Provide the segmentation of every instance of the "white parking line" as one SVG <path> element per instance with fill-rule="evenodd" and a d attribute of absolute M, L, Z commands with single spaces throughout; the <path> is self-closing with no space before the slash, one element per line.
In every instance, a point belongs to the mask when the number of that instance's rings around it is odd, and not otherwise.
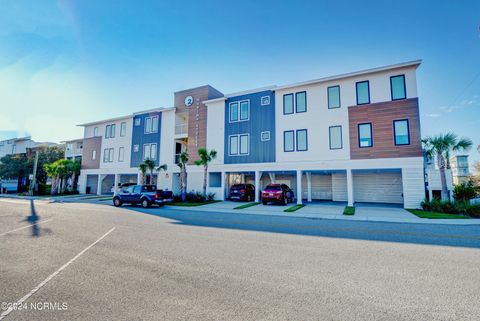
<path fill-rule="evenodd" d="M 34 294 L 47 283 L 51 280 L 63 270 L 67 267 L 87 251 L 115 230 L 115 227 L 112 228 L 102 236 L 79 253 L 69 261 L 49 276 L 26 295 L 22 298 L 16 302 L 14 306 L 22 306 L 20 305 Z M 10 307 L 0 315 L 0 320 L 4 319 L 8 315 L 14 310 L 14 307 Z"/>
<path fill-rule="evenodd" d="M 53 220 L 53 218 L 49 219 L 37 222 L 33 224 L 29 224 L 29 225 L 12 230 L 6 232 L 0 233 L 0 236 L 2 236 L 13 232 L 27 228 L 28 228 L 34 225 L 44 223 Z"/>

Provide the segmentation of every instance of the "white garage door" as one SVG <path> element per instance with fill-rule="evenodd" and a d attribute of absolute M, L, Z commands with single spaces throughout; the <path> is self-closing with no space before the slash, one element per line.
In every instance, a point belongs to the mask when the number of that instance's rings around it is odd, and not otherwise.
<path fill-rule="evenodd" d="M 354 196 L 354 202 L 367 202 L 388 203 L 403 204 L 403 195 L 402 177 L 401 173 L 364 173 L 360 174 L 353 174 Z"/>
<path fill-rule="evenodd" d="M 311 178 L 312 200 L 332 200 L 332 175 L 311 174 Z M 302 196 L 305 200 L 308 196 L 308 188 L 306 174 L 302 178 Z"/>

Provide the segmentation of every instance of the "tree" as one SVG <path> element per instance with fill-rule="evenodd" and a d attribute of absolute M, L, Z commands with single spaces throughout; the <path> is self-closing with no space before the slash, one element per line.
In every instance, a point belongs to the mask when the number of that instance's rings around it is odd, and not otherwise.
<path fill-rule="evenodd" d="M 143 163 L 146 165 L 146 168 L 150 174 L 149 183 L 150 184 L 152 184 L 154 171 L 155 171 L 155 167 L 156 165 L 154 161 L 148 158 L 146 159 L 145 159 Z"/>
<path fill-rule="evenodd" d="M 189 159 L 189 155 L 188 152 L 184 151 L 179 156 L 178 162 L 177 165 L 180 169 L 181 190 L 181 196 L 182 202 L 186 202 L 187 186 L 187 174 L 186 167 Z"/>
<path fill-rule="evenodd" d="M 145 177 L 147 170 L 147 165 L 144 163 L 140 163 L 138 167 L 141 174 L 142 179 L 141 180 L 142 184 L 145 184 Z"/>
<path fill-rule="evenodd" d="M 447 166 L 446 158 L 452 153 L 459 152 L 465 152 L 469 150 L 473 144 L 469 138 L 464 138 L 458 139 L 454 133 L 449 132 L 445 134 L 441 134 L 431 137 L 430 136 L 422 140 L 427 157 L 436 157 L 438 167 L 440 172 L 441 184 L 442 188 L 441 195 L 442 200 L 449 200 L 448 190 L 446 180 L 446 175 L 445 171 Z"/>
<path fill-rule="evenodd" d="M 11 179 L 17 179 L 17 190 L 20 191 L 26 186 L 23 186 L 24 179 L 28 178 L 28 174 L 32 172 L 33 166 L 33 162 L 30 162 L 28 157 L 24 154 L 12 154 L 4 156 L 0 160 L 0 178 Z"/>
<path fill-rule="evenodd" d="M 204 168 L 204 173 L 203 190 L 203 194 L 206 198 L 207 179 L 208 171 L 208 166 L 211 161 L 216 158 L 217 154 L 217 152 L 213 149 L 209 151 L 205 148 L 203 147 L 198 149 L 199 160 L 196 160 L 195 163 L 198 166 L 203 166 Z"/>

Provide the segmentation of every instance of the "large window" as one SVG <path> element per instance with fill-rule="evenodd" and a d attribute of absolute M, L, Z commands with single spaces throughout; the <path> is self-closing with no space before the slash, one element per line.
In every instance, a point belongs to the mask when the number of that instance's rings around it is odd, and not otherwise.
<path fill-rule="evenodd" d="M 98 127 L 94 127 L 93 135 L 94 137 L 98 136 Z"/>
<path fill-rule="evenodd" d="M 250 107 L 249 100 L 245 100 L 243 101 L 237 102 L 233 102 L 229 104 L 229 122 L 232 122 L 245 121 L 249 120 L 249 111 Z"/>
<path fill-rule="evenodd" d="M 371 147 L 373 146 L 372 129 L 372 124 L 370 123 L 366 123 L 362 124 L 358 124 L 358 130 L 359 146 L 360 148 Z"/>
<path fill-rule="evenodd" d="M 122 122 L 121 125 L 120 132 L 120 136 L 123 137 L 126 135 L 126 122 Z"/>
<path fill-rule="evenodd" d="M 294 131 L 292 130 L 288 130 L 290 131 L 284 131 L 284 151 L 287 152 L 293 152 L 295 147 L 294 138 Z"/>
<path fill-rule="evenodd" d="M 156 160 L 157 156 L 157 144 L 155 143 L 151 143 L 153 144 L 144 144 L 144 148 L 143 157 L 144 160 L 148 159 L 152 160 Z"/>
<path fill-rule="evenodd" d="M 240 121 L 249 120 L 249 101 L 241 101 L 240 104 Z"/>
<path fill-rule="evenodd" d="M 296 130 L 296 150 L 299 151 L 307 151 L 308 149 L 308 144 L 307 129 Z"/>
<path fill-rule="evenodd" d="M 394 132 L 394 137 L 395 145 L 408 145 L 410 144 L 409 125 L 409 121 L 407 120 L 397 120 L 393 122 Z"/>
<path fill-rule="evenodd" d="M 369 81 L 362 81 L 356 83 L 356 91 L 357 105 L 367 104 L 371 103 L 370 102 Z"/>
<path fill-rule="evenodd" d="M 119 151 L 118 160 L 119 162 L 123 162 L 124 160 L 124 147 L 119 147 Z"/>
<path fill-rule="evenodd" d="M 238 135 L 231 135 L 229 138 L 229 156 L 248 155 L 249 153 L 249 134 L 242 134 Z"/>
<path fill-rule="evenodd" d="M 306 93 L 305 91 L 303 92 L 298 92 L 295 94 L 296 108 L 296 113 L 300 113 L 308 111 L 307 110 L 307 106 Z"/>
<path fill-rule="evenodd" d="M 393 100 L 397 100 L 406 99 L 406 93 L 405 76 L 403 75 L 396 75 L 398 76 L 394 76 L 390 77 L 391 93 L 391 99 Z"/>
<path fill-rule="evenodd" d="M 341 106 L 340 103 L 340 86 L 337 85 L 337 86 L 328 87 L 327 89 L 328 99 L 328 107 L 329 109 L 338 108 Z"/>
<path fill-rule="evenodd" d="M 154 116 L 150 117 L 146 117 L 145 120 L 145 125 L 144 132 L 148 134 L 149 133 L 154 133 L 158 132 L 158 116 Z"/>
<path fill-rule="evenodd" d="M 340 126 L 333 126 L 329 127 L 329 146 L 331 150 L 337 149 L 341 149 L 343 148 L 342 137 L 342 127 Z"/>
<path fill-rule="evenodd" d="M 294 107 L 293 94 L 285 94 L 283 97 L 283 113 L 286 114 L 293 114 L 294 112 Z"/>
<path fill-rule="evenodd" d="M 116 125 L 114 124 L 110 124 L 112 125 L 107 125 L 105 131 L 105 138 L 114 138 L 115 136 Z"/>
<path fill-rule="evenodd" d="M 106 148 L 108 149 L 104 149 L 104 153 L 103 162 L 107 163 L 108 162 L 113 162 L 114 160 L 114 148 Z"/>
<path fill-rule="evenodd" d="M 152 133 L 156 133 L 158 132 L 159 122 L 159 117 L 157 116 L 153 116 L 152 119 Z"/>

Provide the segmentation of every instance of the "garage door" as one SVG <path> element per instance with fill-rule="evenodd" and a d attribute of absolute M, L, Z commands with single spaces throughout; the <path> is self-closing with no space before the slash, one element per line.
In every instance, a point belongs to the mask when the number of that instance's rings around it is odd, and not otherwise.
<path fill-rule="evenodd" d="M 332 200 L 332 176 L 330 175 L 311 174 L 311 178 L 312 200 Z M 304 175 L 302 179 L 302 195 L 305 200 L 308 196 L 308 188 L 306 175 Z"/>
<path fill-rule="evenodd" d="M 353 174 L 354 196 L 354 202 L 367 202 L 388 203 L 403 204 L 403 195 L 402 176 L 400 172 L 398 173 L 371 173 Z"/>

